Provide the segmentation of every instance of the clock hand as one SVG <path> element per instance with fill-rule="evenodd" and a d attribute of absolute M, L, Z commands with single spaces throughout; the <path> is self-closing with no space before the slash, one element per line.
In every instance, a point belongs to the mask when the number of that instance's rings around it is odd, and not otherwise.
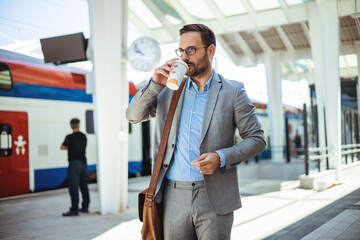
<path fill-rule="evenodd" d="M 134 44 L 135 52 L 135 53 L 139 53 L 139 54 L 144 56 L 144 53 L 141 51 L 139 49 L 136 44 L 135 46 Z"/>

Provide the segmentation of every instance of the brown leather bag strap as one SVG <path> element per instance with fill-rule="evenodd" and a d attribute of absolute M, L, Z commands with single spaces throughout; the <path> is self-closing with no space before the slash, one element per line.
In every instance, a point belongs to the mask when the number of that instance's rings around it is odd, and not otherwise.
<path fill-rule="evenodd" d="M 181 84 L 178 90 L 174 93 L 170 107 L 168 113 L 160 144 L 156 159 L 155 164 L 151 178 L 148 190 L 147 191 L 147 195 L 153 195 L 150 197 L 154 198 L 154 195 L 159 174 L 163 160 L 168 138 L 170 131 L 173 118 L 176 108 L 179 99 L 184 86 L 187 81 L 184 79 Z"/>

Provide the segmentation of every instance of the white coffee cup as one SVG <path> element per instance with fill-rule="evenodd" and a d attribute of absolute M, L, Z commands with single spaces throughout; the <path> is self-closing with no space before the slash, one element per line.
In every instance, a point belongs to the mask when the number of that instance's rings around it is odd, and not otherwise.
<path fill-rule="evenodd" d="M 167 81 L 167 82 L 166 86 L 170 89 L 173 90 L 177 90 L 179 87 L 188 69 L 188 68 L 187 64 L 183 61 L 179 59 L 180 60 L 175 60 L 176 64 L 177 62 L 177 66 L 171 68 L 176 72 L 174 73 L 170 72 L 170 75 Z"/>

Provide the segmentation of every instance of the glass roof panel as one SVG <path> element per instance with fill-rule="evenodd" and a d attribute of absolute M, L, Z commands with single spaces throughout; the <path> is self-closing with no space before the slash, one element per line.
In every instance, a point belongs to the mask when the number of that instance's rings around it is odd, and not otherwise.
<path fill-rule="evenodd" d="M 357 67 L 358 65 L 357 59 L 357 55 L 355 54 L 350 54 L 352 55 L 347 55 L 345 56 L 346 60 L 350 67 Z"/>
<path fill-rule="evenodd" d="M 177 18 L 176 18 L 171 15 L 165 15 L 166 19 L 173 25 L 181 24 L 183 22 Z"/>
<path fill-rule="evenodd" d="M 172 6 L 169 2 L 169 0 L 154 0 L 154 2 L 161 10 L 165 14 L 169 21 L 170 18 L 171 19 L 173 20 L 170 20 L 172 24 L 176 24 L 184 22 L 183 21 L 181 17 Z M 167 17 L 168 16 L 170 17 Z"/>
<path fill-rule="evenodd" d="M 314 69 L 314 63 L 312 59 L 308 59 L 307 61 L 309 66 L 312 68 L 310 69 Z"/>
<path fill-rule="evenodd" d="M 199 19 L 211 19 L 215 18 L 215 16 L 209 8 L 205 0 L 179 0 L 186 10 L 192 15 Z"/>
<path fill-rule="evenodd" d="M 240 1 L 236 0 L 214 0 L 215 3 L 224 15 L 227 16 L 236 15 L 246 13 L 246 11 Z"/>
<path fill-rule="evenodd" d="M 289 73 L 288 66 L 287 64 L 281 64 L 282 72 L 285 76 L 287 74 Z"/>
<path fill-rule="evenodd" d="M 296 67 L 296 69 L 298 73 L 302 73 L 306 71 L 301 67 L 299 65 L 295 65 Z"/>
<path fill-rule="evenodd" d="M 294 5 L 303 3 L 308 2 L 312 2 L 315 0 L 286 0 L 287 4 L 290 5 Z"/>
<path fill-rule="evenodd" d="M 128 5 L 134 14 L 136 14 L 139 19 L 143 20 L 143 21 L 148 27 L 153 29 L 162 27 L 162 25 L 160 22 L 154 15 L 144 4 L 141 0 L 130 0 L 132 1 L 128 1 Z"/>
<path fill-rule="evenodd" d="M 346 68 L 347 66 L 346 59 L 345 61 L 344 56 L 339 56 L 339 64 L 340 68 Z"/>
<path fill-rule="evenodd" d="M 298 60 L 300 61 L 295 61 L 295 63 L 294 63 L 297 68 L 299 72 L 303 72 L 308 71 L 308 67 L 307 67 L 305 62 L 303 61 Z"/>
<path fill-rule="evenodd" d="M 267 9 L 279 8 L 280 6 L 277 0 L 248 0 L 256 11 L 269 10 Z"/>
<path fill-rule="evenodd" d="M 286 0 L 286 3 L 289 5 L 293 5 L 300 4 L 304 1 L 300 0 Z"/>

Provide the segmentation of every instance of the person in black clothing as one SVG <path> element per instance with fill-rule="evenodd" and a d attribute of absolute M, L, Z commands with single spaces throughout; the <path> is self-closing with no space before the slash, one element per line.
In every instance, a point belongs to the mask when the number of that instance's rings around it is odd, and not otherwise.
<path fill-rule="evenodd" d="M 294 140 L 295 146 L 295 150 L 297 155 L 301 155 L 303 152 L 301 148 L 302 146 L 302 142 L 301 135 L 299 135 L 298 130 L 296 130 L 296 134 Z"/>
<path fill-rule="evenodd" d="M 87 139 L 85 135 L 79 131 L 80 121 L 76 118 L 70 120 L 70 125 L 73 131 L 73 133 L 66 136 L 64 141 L 61 146 L 62 150 L 68 150 L 68 157 L 69 165 L 67 171 L 67 179 L 69 192 L 71 199 L 71 206 L 69 211 L 61 215 L 66 216 L 77 216 L 80 214 L 78 213 L 79 195 L 78 188 L 80 188 L 82 195 L 82 207 L 79 212 L 88 212 L 89 202 L 90 202 L 87 179 L 87 166 L 85 152 L 86 147 L 87 143 Z"/>

